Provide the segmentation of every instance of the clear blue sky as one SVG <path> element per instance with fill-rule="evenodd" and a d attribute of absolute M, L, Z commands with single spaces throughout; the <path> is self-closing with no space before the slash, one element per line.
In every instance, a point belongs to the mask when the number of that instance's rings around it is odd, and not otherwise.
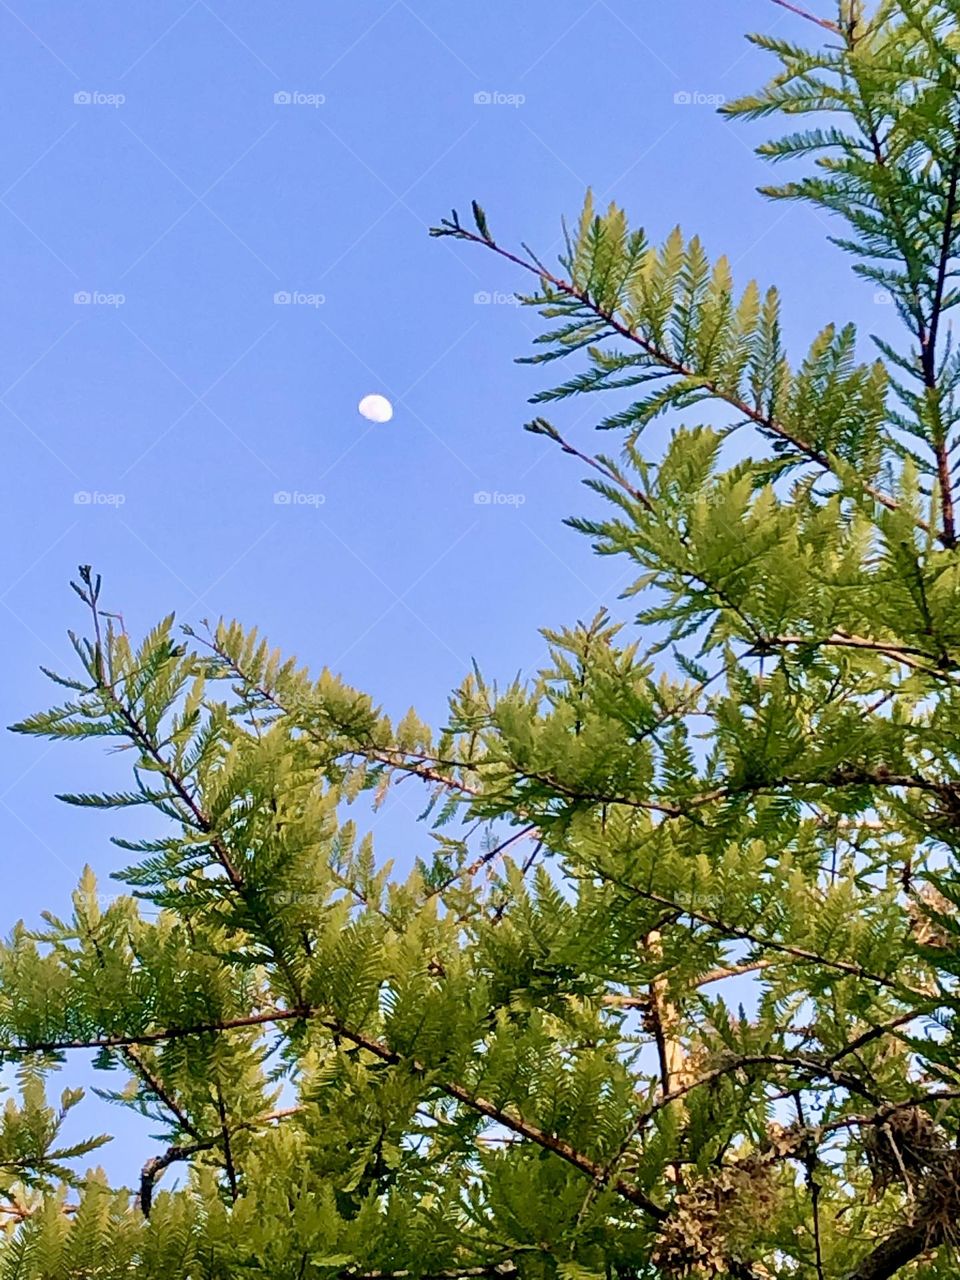
<path fill-rule="evenodd" d="M 0 316 L 0 400 L 5 459 L 0 522 L 4 724 L 40 707 L 53 695 L 37 665 L 71 666 L 64 628 L 83 624 L 67 581 L 82 561 L 105 574 L 105 602 L 136 632 L 170 609 L 189 622 L 222 614 L 260 625 L 276 643 L 314 666 L 329 664 L 398 713 L 412 703 L 434 723 L 473 657 L 491 677 L 535 669 L 544 649 L 537 631 L 613 606 L 627 566 L 597 560 L 560 519 L 591 504 L 574 463 L 520 429 L 542 374 L 511 362 L 526 350 L 537 319 L 498 299 L 526 283 L 482 251 L 427 239 L 426 227 L 479 197 L 499 238 L 555 251 L 561 214 L 576 215 L 587 185 L 621 202 L 658 239 L 677 221 L 732 258 L 737 274 L 782 286 L 795 350 L 828 318 L 879 322 L 869 288 L 856 284 L 810 210 L 766 204 L 753 189 L 768 176 L 751 150 L 758 131 L 719 119 L 709 105 L 676 103 L 675 94 L 733 96 L 760 83 L 769 66 L 742 38 L 756 27 L 806 38 L 802 22 L 765 1 L 501 0 L 469 7 L 444 0 L 284 0 L 153 0 L 153 4 L 0 0 L 0 220 L 4 283 Z M 107 838 L 121 820 L 60 807 L 53 792 L 116 782 L 125 759 L 0 735 L 4 929 L 45 907 L 62 912 L 84 861 L 105 876 L 120 860 Z M 389 813 L 381 853 L 407 863 L 423 844 Z M 573 403 L 553 416 L 581 445 L 594 448 L 587 406 Z M 395 400 L 393 422 L 371 426 L 355 408 L 370 391 Z M 130 1179 L 138 1149 L 120 1142 L 104 1159 L 114 1176 Z M 522 504 L 476 504 L 477 490 L 522 495 Z M 277 491 L 322 496 L 324 501 L 275 503 Z M 306 295 L 283 306 L 276 293 Z"/>

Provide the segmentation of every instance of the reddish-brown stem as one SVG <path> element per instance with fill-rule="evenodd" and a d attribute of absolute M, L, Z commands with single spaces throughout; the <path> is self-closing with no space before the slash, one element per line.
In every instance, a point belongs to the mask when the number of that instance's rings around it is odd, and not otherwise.
<path fill-rule="evenodd" d="M 831 21 L 820 17 L 792 3 L 788 0 L 773 0 L 773 3 L 837 35 L 844 35 L 843 31 L 838 25 Z"/>

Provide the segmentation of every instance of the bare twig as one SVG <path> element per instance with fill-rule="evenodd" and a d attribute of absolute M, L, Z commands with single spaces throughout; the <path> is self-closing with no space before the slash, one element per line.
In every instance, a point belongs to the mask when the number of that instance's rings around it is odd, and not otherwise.
<path fill-rule="evenodd" d="M 788 0 L 772 0 L 773 3 L 837 35 L 844 35 L 843 30 L 836 23 L 818 16 L 792 3 Z"/>

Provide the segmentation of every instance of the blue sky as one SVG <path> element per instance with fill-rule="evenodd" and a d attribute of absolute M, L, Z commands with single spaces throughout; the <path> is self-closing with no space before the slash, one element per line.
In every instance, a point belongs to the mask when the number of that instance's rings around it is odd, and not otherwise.
<path fill-rule="evenodd" d="M 316 667 L 327 663 L 400 714 L 411 704 L 434 723 L 472 659 L 501 679 L 535 669 L 544 652 L 538 632 L 617 604 L 626 566 L 593 558 L 586 542 L 559 522 L 591 505 L 572 460 L 520 429 L 542 374 L 511 362 L 526 351 L 537 319 L 509 302 L 522 279 L 490 255 L 425 234 L 451 208 L 480 198 L 500 239 L 528 241 L 546 258 L 557 250 L 561 214 L 576 215 L 588 183 L 660 238 L 677 222 L 732 259 L 738 276 L 781 285 L 794 351 L 829 318 L 879 323 L 870 288 L 855 283 L 811 210 L 766 204 L 753 189 L 768 176 L 752 151 L 757 129 L 720 119 L 703 99 L 755 88 L 769 68 L 742 35 L 757 28 L 806 39 L 803 22 L 766 1 L 535 0 L 467 6 L 436 0 L 284 0 L 155 0 L 149 5 L 0 0 L 0 145 L 3 302 L 0 308 L 0 406 L 5 455 L 0 598 L 5 658 L 3 723 L 37 709 L 53 696 L 37 665 L 70 668 L 65 628 L 83 623 L 67 579 L 87 561 L 105 575 L 105 601 L 135 633 L 171 609 L 187 622 L 223 614 L 260 625 L 280 647 Z M 93 789 L 121 777 L 124 759 L 0 735 L 4 929 L 45 907 L 61 912 L 85 861 L 105 876 L 119 861 L 107 838 L 120 822 L 58 806 L 55 791 Z M 424 847 L 400 798 L 380 852 L 406 862 Z M 582 447 L 595 448 L 588 405 L 568 404 L 552 416 Z M 368 392 L 394 400 L 394 420 L 373 426 L 356 412 Z M 130 1178 L 130 1146 L 104 1158 L 115 1176 Z M 476 503 L 478 491 L 517 495 L 513 502 Z"/>

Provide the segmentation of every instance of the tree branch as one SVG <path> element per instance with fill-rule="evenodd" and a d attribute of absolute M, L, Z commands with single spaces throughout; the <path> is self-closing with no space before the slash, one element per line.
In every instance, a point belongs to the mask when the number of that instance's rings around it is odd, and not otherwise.
<path fill-rule="evenodd" d="M 711 380 L 704 378 L 694 369 L 675 359 L 649 339 L 627 326 L 612 312 L 604 309 L 575 285 L 547 270 L 541 263 L 526 259 L 502 246 L 492 239 L 471 231 L 457 222 L 453 227 L 437 234 L 449 234 L 483 247 L 540 279 L 544 283 L 580 303 L 619 336 L 640 348 L 658 364 L 676 376 L 694 381 L 708 394 L 734 408 L 755 425 L 769 431 L 826 471 L 835 474 L 835 467 L 830 457 L 814 445 L 796 436 L 781 422 L 749 404 Z M 898 510 L 900 504 L 886 493 L 863 481 L 861 486 L 864 493 L 890 511 Z M 929 527 L 919 519 L 916 525 L 926 531 Z"/>
<path fill-rule="evenodd" d="M 0 1053 L 13 1056 L 35 1053 L 49 1053 L 75 1049 L 105 1049 L 148 1044 L 298 1019 L 314 1019 L 332 1034 L 361 1048 L 389 1065 L 404 1066 L 414 1073 L 426 1076 L 432 1074 L 427 1066 L 412 1058 L 407 1058 L 385 1045 L 324 1016 L 322 1012 L 308 1005 L 289 1009 L 272 1008 L 244 1017 L 186 1027 L 177 1027 L 137 1034 L 0 1045 Z M 436 1080 L 434 1086 L 450 1098 L 558 1157 L 595 1181 L 605 1181 L 604 1164 L 580 1152 L 564 1139 L 539 1127 L 520 1116 L 507 1105 L 501 1106 L 473 1093 L 455 1081 Z M 651 1218 L 659 1222 L 666 1217 L 666 1211 L 649 1198 L 640 1188 L 621 1177 L 609 1184 L 623 1198 L 640 1208 Z M 162 1167 L 184 1156 L 180 1154 L 172 1157 Z"/>
<path fill-rule="evenodd" d="M 923 1222 L 905 1224 L 885 1239 L 868 1254 L 849 1275 L 848 1280 L 890 1280 L 901 1268 L 927 1250 L 935 1247 L 942 1242 L 942 1228 Z"/>
<path fill-rule="evenodd" d="M 844 35 L 843 31 L 838 25 L 831 21 L 820 17 L 803 9 L 787 0 L 772 0 L 773 3 L 837 35 Z"/>
<path fill-rule="evenodd" d="M 934 444 L 943 521 L 942 542 L 949 548 L 956 548 L 957 542 L 949 451 L 948 429 L 943 427 L 940 409 L 936 347 L 948 269 L 953 248 L 960 176 L 960 139 L 954 147 L 944 211 L 944 222 L 927 343 L 921 348 L 925 386 L 934 395 L 937 417 L 936 422 L 940 433 Z"/>
<path fill-rule="evenodd" d="M 888 642 L 838 631 L 825 638 L 807 637 L 800 635 L 781 635 L 766 637 L 747 652 L 749 656 L 760 655 L 778 648 L 793 647 L 822 648 L 831 647 L 852 649 L 875 653 L 889 657 L 907 667 L 937 677 L 944 677 L 943 661 L 920 648 Z M 936 664 L 932 668 L 926 664 L 932 662 Z"/>
<path fill-rule="evenodd" d="M 804 962 L 818 964 L 844 974 L 877 984 L 902 996 L 909 995 L 924 1003 L 930 999 L 929 995 L 911 988 L 895 980 L 873 972 L 858 964 L 838 959 L 830 959 L 804 948 L 761 936 L 746 927 L 729 923 L 635 884 L 607 876 L 612 882 L 646 900 L 675 911 L 680 915 L 726 935 Z"/>
<path fill-rule="evenodd" d="M 214 1148 L 223 1141 L 225 1135 L 221 1134 L 209 1139 L 200 1139 L 190 1144 L 172 1144 L 162 1153 L 147 1160 L 141 1172 L 138 1200 L 143 1215 L 149 1218 L 156 1181 L 172 1163 L 188 1160 L 195 1155 Z M 234 1132 L 243 1129 L 254 1129 L 299 1113 L 302 1108 L 295 1106 L 271 1112 L 255 1121 L 247 1121 L 234 1126 Z"/>

